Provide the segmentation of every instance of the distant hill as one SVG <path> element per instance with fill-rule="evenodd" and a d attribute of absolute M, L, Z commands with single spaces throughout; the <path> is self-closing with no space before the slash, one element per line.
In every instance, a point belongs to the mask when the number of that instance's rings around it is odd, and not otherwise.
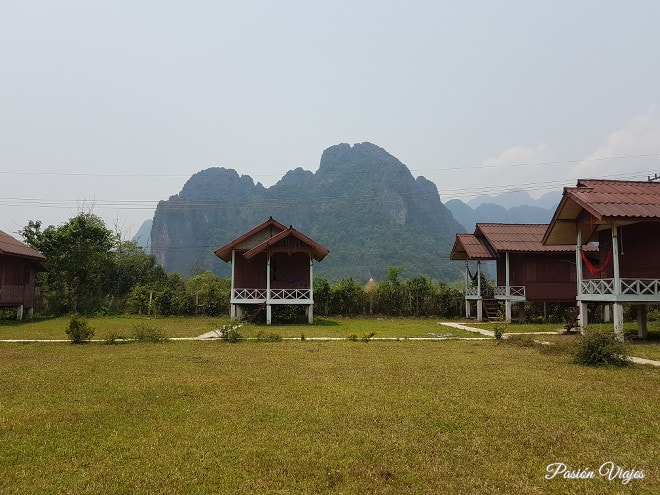
<path fill-rule="evenodd" d="M 446 207 L 451 211 L 454 217 L 464 228 L 464 232 L 473 232 L 475 227 L 476 223 L 549 223 L 561 198 L 561 192 L 550 192 L 535 200 L 526 191 L 515 191 L 493 196 L 481 195 L 466 203 L 460 200 L 451 200 L 446 203 Z"/>
<path fill-rule="evenodd" d="M 285 225 L 292 225 L 329 249 L 331 253 L 315 267 L 315 273 L 332 281 L 350 277 L 364 283 L 370 278 L 383 279 L 390 264 L 403 267 L 402 276 L 406 278 L 422 275 L 444 281 L 457 280 L 460 276 L 461 267 L 448 259 L 457 233 L 464 230 L 441 201 L 435 184 L 422 177 L 414 178 L 407 167 L 383 149 L 371 143 L 339 144 L 323 151 L 318 171 L 314 173 L 299 168 L 288 172 L 279 182 L 267 189 L 249 177 L 226 168 L 210 168 L 193 175 L 178 194 L 158 203 L 151 231 L 151 251 L 166 271 L 180 273 L 185 276 L 207 269 L 224 276 L 230 275 L 230 266 L 217 258 L 213 251 L 271 216 Z"/>
<path fill-rule="evenodd" d="M 555 191 L 549 192 L 537 199 L 532 198 L 527 191 L 521 190 L 510 191 L 493 196 L 489 195 L 480 195 L 467 202 L 468 207 L 475 209 L 484 204 L 495 204 L 504 207 L 506 209 L 519 206 L 532 206 L 545 209 L 555 209 L 560 200 L 562 195 L 561 191 Z"/>
<path fill-rule="evenodd" d="M 146 253 L 150 253 L 150 238 L 153 221 L 150 219 L 145 221 L 144 221 L 132 239 L 135 242 L 144 249 Z"/>

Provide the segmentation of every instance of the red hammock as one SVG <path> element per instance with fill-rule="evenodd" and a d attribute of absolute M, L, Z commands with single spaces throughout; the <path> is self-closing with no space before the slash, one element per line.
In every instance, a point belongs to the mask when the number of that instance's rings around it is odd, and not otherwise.
<path fill-rule="evenodd" d="M 580 249 L 580 253 L 582 258 L 588 269 L 592 275 L 597 275 L 605 271 L 611 262 L 612 260 L 612 251 L 609 252 L 606 259 L 604 264 L 599 268 L 594 267 L 588 259 L 583 250 L 584 249 Z"/>

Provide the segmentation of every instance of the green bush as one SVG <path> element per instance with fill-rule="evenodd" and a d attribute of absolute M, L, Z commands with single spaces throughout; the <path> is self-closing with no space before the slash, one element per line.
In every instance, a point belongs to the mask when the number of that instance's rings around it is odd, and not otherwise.
<path fill-rule="evenodd" d="M 585 329 L 585 334 L 581 336 L 574 352 L 574 363 L 590 366 L 626 366 L 630 363 L 627 348 L 624 342 L 617 340 L 613 331 Z"/>
<path fill-rule="evenodd" d="M 168 340 L 163 330 L 149 325 L 142 324 L 135 327 L 134 332 L 134 337 L 136 341 L 143 342 L 156 343 L 160 343 L 164 342 Z"/>
<path fill-rule="evenodd" d="M 262 330 L 260 331 L 259 331 L 256 337 L 257 341 L 262 342 L 278 342 L 282 341 L 282 336 L 276 333 L 267 333 Z"/>
<path fill-rule="evenodd" d="M 238 343 L 244 340 L 244 336 L 235 329 L 233 328 L 226 331 L 223 335 L 223 340 L 230 343 Z"/>
<path fill-rule="evenodd" d="M 506 323 L 496 323 L 494 326 L 494 335 L 497 341 L 499 342 L 502 338 L 505 333 L 506 333 L 507 329 L 508 328 Z"/>
<path fill-rule="evenodd" d="M 80 344 L 90 340 L 94 334 L 94 330 L 89 325 L 88 321 L 83 317 L 76 313 L 72 314 L 66 330 L 67 336 L 68 334 L 73 344 Z"/>

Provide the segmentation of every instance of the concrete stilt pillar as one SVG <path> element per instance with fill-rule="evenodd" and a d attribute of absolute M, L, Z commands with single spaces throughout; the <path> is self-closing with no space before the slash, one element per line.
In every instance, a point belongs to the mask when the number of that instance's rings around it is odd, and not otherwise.
<path fill-rule="evenodd" d="M 588 326 L 588 308 L 586 302 L 578 302 L 579 309 L 578 324 L 579 324 L 580 332 L 584 335 L 585 331 Z"/>
<path fill-rule="evenodd" d="M 619 303 L 614 303 L 613 308 L 614 330 L 615 338 L 620 341 L 624 341 L 623 316 L 623 304 Z"/>
<path fill-rule="evenodd" d="M 647 318 L 647 310 L 646 305 L 638 305 L 637 308 L 638 338 L 639 337 L 644 339 L 648 337 Z"/>

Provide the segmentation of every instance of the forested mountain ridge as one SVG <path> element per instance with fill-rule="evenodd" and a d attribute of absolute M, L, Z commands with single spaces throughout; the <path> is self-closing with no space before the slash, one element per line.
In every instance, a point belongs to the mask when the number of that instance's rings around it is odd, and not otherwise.
<path fill-rule="evenodd" d="M 487 195 L 480 195 L 466 203 L 457 199 L 450 200 L 445 204 L 457 221 L 466 228 L 466 232 L 473 233 L 476 223 L 509 223 L 534 224 L 549 223 L 562 196 L 560 191 L 549 192 L 537 199 L 532 198 L 526 190 L 513 190 L 493 196 Z"/>
<path fill-rule="evenodd" d="M 247 175 L 240 176 L 234 169 L 210 168 L 193 175 L 182 188 L 181 192 L 158 204 L 153 220 L 151 235 L 151 251 L 166 271 L 179 273 L 186 276 L 206 269 L 228 277 L 231 267 L 214 256 L 214 250 L 272 216 L 283 224 L 293 226 L 330 250 L 330 254 L 315 267 L 315 273 L 332 281 L 350 277 L 364 282 L 370 277 L 383 279 L 390 265 L 402 266 L 404 279 L 421 275 L 444 281 L 460 278 L 460 267 L 448 259 L 456 234 L 465 230 L 441 202 L 436 185 L 423 177 L 414 178 L 406 166 L 383 149 L 370 143 L 341 144 L 330 147 L 323 152 L 318 171 L 314 173 L 299 168 L 290 171 L 272 187 L 266 189 Z"/>
<path fill-rule="evenodd" d="M 509 208 L 493 203 L 483 203 L 475 208 L 471 208 L 468 204 L 456 199 L 447 202 L 446 206 L 451 212 L 453 216 L 459 223 L 465 227 L 465 232 L 470 233 L 474 231 L 476 223 L 506 223 L 535 224 L 550 223 L 556 208 L 548 209 L 530 205 L 525 205 L 513 206 Z"/>

